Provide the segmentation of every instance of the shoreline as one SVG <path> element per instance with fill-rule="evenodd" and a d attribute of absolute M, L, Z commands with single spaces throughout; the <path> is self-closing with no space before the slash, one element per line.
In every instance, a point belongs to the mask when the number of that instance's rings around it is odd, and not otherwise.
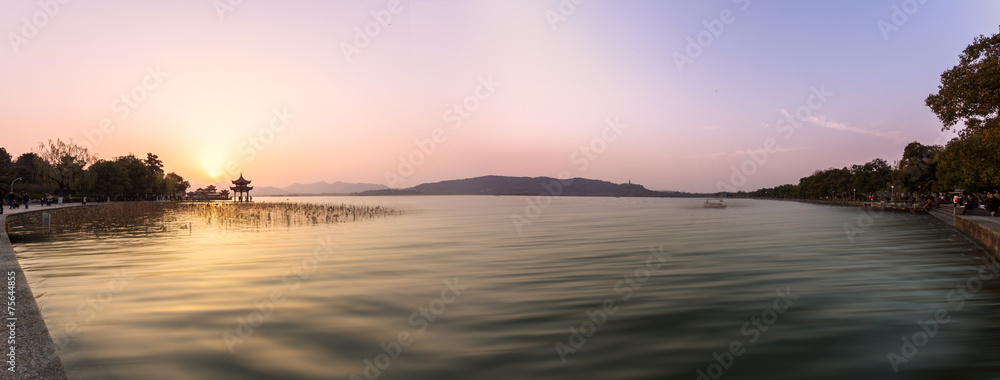
<path fill-rule="evenodd" d="M 995 259 L 1000 259 L 1000 217 L 969 215 L 961 215 L 955 214 L 949 215 L 945 212 L 932 212 L 931 214 L 951 225 L 964 235 L 970 238 L 985 250 L 993 255 Z M 948 222 L 949 216 L 952 221 Z"/>
<path fill-rule="evenodd" d="M 798 202 L 839 206 L 858 207 L 871 210 L 922 213 L 929 214 L 950 225 L 964 235 L 968 237 L 987 252 L 993 255 L 995 259 L 1000 260 L 1000 217 L 993 217 L 986 215 L 957 215 L 958 208 L 950 207 L 933 208 L 929 211 L 924 211 L 914 207 L 878 206 L 872 206 L 865 202 L 849 201 L 834 201 L 806 200 L 793 200 Z"/>
<path fill-rule="evenodd" d="M 12 324 L 15 333 L 12 345 L 9 339 L 4 339 L 3 353 L 4 359 L 3 378 L 30 378 L 63 379 L 67 378 L 61 359 L 23 270 L 18 260 L 6 230 L 7 218 L 62 208 L 82 206 L 82 204 L 70 204 L 47 206 L 36 206 L 30 209 L 4 209 L 4 214 L 0 215 L 0 268 L 7 283 L 7 290 L 4 298 L 9 302 L 13 298 L 13 312 L 8 308 L 4 314 L 4 336 L 9 338 Z M 14 361 L 12 369 L 9 354 L 14 347 Z"/>

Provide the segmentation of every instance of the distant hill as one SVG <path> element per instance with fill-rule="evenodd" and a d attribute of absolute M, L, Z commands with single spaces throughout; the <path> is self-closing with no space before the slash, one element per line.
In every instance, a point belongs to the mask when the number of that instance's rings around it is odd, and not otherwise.
<path fill-rule="evenodd" d="M 294 184 L 281 188 L 266 186 L 256 187 L 253 191 L 253 195 L 265 196 L 272 195 L 318 195 L 347 194 L 358 193 L 368 191 L 389 189 L 387 186 L 375 184 L 355 183 L 349 183 L 337 181 L 333 183 L 321 182 L 306 184 Z"/>
<path fill-rule="evenodd" d="M 652 191 L 639 184 L 617 184 L 606 181 L 581 178 L 575 178 L 567 180 L 561 180 L 549 177 L 524 177 L 484 176 L 474 178 L 427 183 L 404 189 L 389 189 L 361 192 L 357 195 L 530 195 L 547 194 L 565 196 L 614 196 L 637 197 L 670 197 L 701 196 L 697 194 L 674 192 Z"/>

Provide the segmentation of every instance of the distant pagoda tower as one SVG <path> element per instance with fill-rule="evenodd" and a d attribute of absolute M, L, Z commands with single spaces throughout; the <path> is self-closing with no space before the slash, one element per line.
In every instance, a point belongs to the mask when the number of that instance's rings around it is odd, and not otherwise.
<path fill-rule="evenodd" d="M 252 181 L 244 179 L 241 172 L 240 178 L 231 182 L 236 186 L 229 187 L 234 193 L 233 197 L 234 201 L 243 202 L 247 202 L 252 201 L 252 197 L 248 194 L 253 188 L 252 186 L 248 186 Z"/>

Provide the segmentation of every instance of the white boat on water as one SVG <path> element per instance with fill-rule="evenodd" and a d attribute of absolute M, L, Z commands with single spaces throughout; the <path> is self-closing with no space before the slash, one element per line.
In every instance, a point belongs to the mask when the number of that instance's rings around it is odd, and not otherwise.
<path fill-rule="evenodd" d="M 727 205 L 726 204 L 725 205 L 723 200 L 714 201 L 712 200 L 706 200 L 706 201 L 703 206 L 706 208 L 726 208 Z"/>

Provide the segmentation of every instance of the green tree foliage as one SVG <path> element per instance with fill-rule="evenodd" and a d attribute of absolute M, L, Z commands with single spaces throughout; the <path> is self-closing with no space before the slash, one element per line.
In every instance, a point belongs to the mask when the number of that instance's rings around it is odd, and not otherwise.
<path fill-rule="evenodd" d="M 917 142 L 911 142 L 904 149 L 903 155 L 897 166 L 896 170 L 892 172 L 892 177 L 898 191 L 909 191 L 926 192 L 934 188 L 937 180 L 938 155 L 944 148 L 936 145 L 923 145 Z"/>
<path fill-rule="evenodd" d="M 880 158 L 876 158 L 869 162 L 862 165 L 853 165 L 851 169 L 852 179 L 852 192 L 856 191 L 859 194 L 870 194 L 889 187 L 891 182 L 892 168 L 886 161 Z"/>
<path fill-rule="evenodd" d="M 140 159 L 132 154 L 126 156 L 116 157 L 115 162 L 123 168 L 127 173 L 129 180 L 129 185 L 125 190 L 125 194 L 130 197 L 135 197 L 140 199 L 144 199 L 146 195 L 153 193 L 156 183 L 147 166 L 144 160 Z"/>
<path fill-rule="evenodd" d="M 165 185 L 165 191 L 164 195 L 172 196 L 185 193 L 190 186 L 190 183 L 182 178 L 182 177 L 173 172 L 172 172 L 165 175 L 164 179 Z"/>
<path fill-rule="evenodd" d="M 152 172 L 162 172 L 163 164 L 161 160 L 159 159 L 157 155 L 151 153 L 147 153 L 147 157 L 145 161 L 144 161 L 148 169 Z"/>
<path fill-rule="evenodd" d="M 944 124 L 943 130 L 947 130 L 964 121 L 966 127 L 961 133 L 963 138 L 982 130 L 1000 128 L 998 121 L 998 111 L 1000 111 L 1000 33 L 988 37 L 980 35 L 962 53 L 959 58 L 959 64 L 944 72 L 941 77 L 938 93 L 929 95 L 925 102 Z"/>
<path fill-rule="evenodd" d="M 144 162 L 151 182 L 152 189 L 152 193 L 157 194 L 165 194 L 165 186 L 166 186 L 163 169 L 162 171 L 163 164 L 156 154 L 147 153 L 147 157 Z"/>
<path fill-rule="evenodd" d="M 997 154 L 1000 150 L 1000 139 L 983 132 L 979 132 L 960 138 L 956 138 L 949 142 L 939 156 L 938 175 L 941 190 L 952 189 L 963 189 L 976 191 L 996 189 L 1000 173 L 1000 159 Z"/>
<path fill-rule="evenodd" d="M 966 128 L 960 131 L 960 136 L 947 144 L 938 158 L 940 182 L 937 189 L 962 188 L 972 190 L 984 190 L 1000 187 L 1000 114 L 1000 38 L 1000 33 L 989 37 L 979 36 L 960 55 L 959 64 L 943 73 L 938 93 L 929 95 L 925 102 L 943 123 L 945 131 L 964 121 Z"/>
<path fill-rule="evenodd" d="M 20 190 L 36 193 L 49 192 L 56 187 L 51 180 L 52 174 L 52 170 L 50 166 L 36 154 L 28 152 L 21 155 L 14 161 L 12 178 L 22 178 L 24 188 Z"/>
<path fill-rule="evenodd" d="M 50 139 L 47 144 L 43 143 L 39 143 L 37 155 L 53 169 L 49 173 L 50 178 L 57 184 L 59 192 L 63 194 L 70 194 L 72 185 L 76 183 L 78 178 L 87 166 L 94 162 L 95 158 L 91 156 L 86 148 L 75 144 L 71 140 L 67 143 L 59 139 L 54 142 Z"/>
<path fill-rule="evenodd" d="M 804 196 L 809 197 L 840 196 L 850 194 L 852 190 L 853 179 L 850 170 L 846 168 L 837 169 L 832 168 L 830 169 L 815 172 L 810 176 L 800 179 L 799 186 L 800 193 Z"/>
<path fill-rule="evenodd" d="M 4 148 L 0 147 L 0 180 L 8 182 L 14 178 L 10 178 L 14 172 L 14 164 L 11 155 Z"/>
<path fill-rule="evenodd" d="M 885 160 L 877 158 L 869 162 L 861 165 L 854 165 L 850 168 L 832 168 L 815 172 L 811 175 L 800 179 L 798 184 L 787 184 L 772 188 L 761 189 L 751 193 L 755 197 L 782 198 L 820 198 L 825 197 L 844 198 L 863 197 L 868 194 L 889 190 L 891 181 L 892 169 Z"/>
<path fill-rule="evenodd" d="M 120 165 L 115 161 L 99 160 L 90 166 L 88 170 L 88 176 L 92 182 L 91 191 L 97 194 L 111 197 L 126 194 L 126 189 L 130 189 L 129 177 L 129 173 Z"/>
<path fill-rule="evenodd" d="M 98 160 L 85 149 L 70 142 L 66 143 L 60 140 L 50 141 L 46 144 L 40 143 L 37 152 L 24 153 L 14 161 L 4 148 L 0 147 L 0 181 L 9 186 L 11 179 L 22 177 L 15 187 L 16 192 L 25 191 L 36 194 L 61 192 L 67 195 L 96 195 L 107 196 L 118 199 L 152 199 L 154 195 L 174 196 L 184 194 L 191 184 L 175 173 L 164 174 L 164 165 L 157 155 L 148 152 L 144 160 L 131 154 L 110 160 Z"/>

